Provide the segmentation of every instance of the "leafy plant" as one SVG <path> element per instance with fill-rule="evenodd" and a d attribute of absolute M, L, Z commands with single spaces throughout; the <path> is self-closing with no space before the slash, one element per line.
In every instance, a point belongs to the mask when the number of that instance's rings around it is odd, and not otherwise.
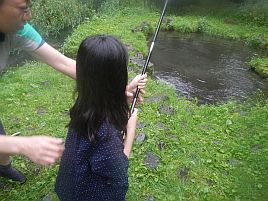
<path fill-rule="evenodd" d="M 59 32 L 65 28 L 70 27 L 74 27 L 79 24 L 87 17 L 91 17 L 93 14 L 93 10 L 86 6 L 78 0 L 67 0 L 63 1 L 59 0 L 35 0 L 32 7 L 33 17 L 34 15 L 32 22 L 40 32 L 44 35 L 55 35 L 59 34 Z"/>
<path fill-rule="evenodd" d="M 267 26 L 268 24 L 268 1 L 266 0 L 246 0 L 239 9 L 238 14 L 238 15 L 244 22 L 249 23 L 255 24 L 261 26 Z"/>
<path fill-rule="evenodd" d="M 268 76 L 268 58 L 263 58 L 253 57 L 248 63 L 251 67 L 252 68 L 258 73 L 262 76 L 267 78 Z"/>

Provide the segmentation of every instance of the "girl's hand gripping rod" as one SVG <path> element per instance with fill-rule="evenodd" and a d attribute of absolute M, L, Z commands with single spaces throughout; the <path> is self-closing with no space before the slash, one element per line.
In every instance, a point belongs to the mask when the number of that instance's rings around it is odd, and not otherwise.
<path fill-rule="evenodd" d="M 152 53 L 156 39 L 158 35 L 161 24 L 163 19 L 168 2 L 168 0 L 166 0 L 162 13 L 158 22 L 154 37 L 152 42 L 151 45 L 148 56 L 147 57 L 147 58 L 142 71 L 142 75 L 146 73 L 148 66 Z M 133 113 L 138 96 L 140 92 L 140 89 L 137 87 L 136 93 L 135 93 L 133 101 L 131 107 L 131 114 Z"/>

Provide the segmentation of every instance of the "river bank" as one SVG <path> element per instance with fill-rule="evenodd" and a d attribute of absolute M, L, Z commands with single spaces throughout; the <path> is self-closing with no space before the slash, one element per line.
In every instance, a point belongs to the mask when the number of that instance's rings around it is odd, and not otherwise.
<path fill-rule="evenodd" d="M 267 199 L 268 177 L 267 167 L 268 135 L 268 102 L 259 94 L 242 103 L 230 102 L 218 105 L 206 105 L 198 106 L 195 100 L 189 101 L 185 98 L 177 96 L 174 89 L 158 81 L 150 79 L 146 91 L 143 104 L 139 106 L 139 118 L 140 122 L 137 129 L 137 136 L 130 161 L 129 170 L 129 190 L 126 199 L 130 201 L 143 200 L 262 200 Z M 1 118 L 7 129 L 8 133 L 14 133 L 19 131 L 24 135 L 32 135 L 45 134 L 65 138 L 66 134 L 65 126 L 69 120 L 68 111 L 73 103 L 73 91 L 75 87 L 75 83 L 46 66 L 39 63 L 33 62 L 16 69 L 9 69 L 0 79 L 1 97 L 0 108 Z M 138 52 L 146 54 L 148 50 L 146 36 L 152 32 L 159 17 L 159 13 L 136 9 L 123 11 L 113 16 L 95 17 L 91 20 L 80 25 L 66 41 L 63 50 L 67 55 L 74 57 L 81 40 L 89 35 L 104 33 L 115 35 L 121 38 L 129 48 L 130 56 L 135 56 Z M 0 193 L 0 200 L 30 200 L 40 200 L 49 195 L 52 200 L 57 200 L 53 190 L 59 163 L 52 167 L 38 167 L 25 158 L 16 156 L 13 160 L 16 167 L 25 172 L 28 178 L 27 183 L 22 186 L 14 183 L 8 183 Z M 181 17 L 169 16 L 163 27 L 172 25 L 174 30 L 194 31 L 203 30 L 207 33 L 232 34 L 236 40 L 245 33 L 257 33 L 266 30 L 251 28 L 245 29 L 240 25 L 233 25 L 229 28 L 221 23 L 219 19 L 206 19 L 195 16 Z M 134 77 L 134 73 L 130 71 L 130 77 Z M 215 22 L 214 26 L 210 22 Z"/>

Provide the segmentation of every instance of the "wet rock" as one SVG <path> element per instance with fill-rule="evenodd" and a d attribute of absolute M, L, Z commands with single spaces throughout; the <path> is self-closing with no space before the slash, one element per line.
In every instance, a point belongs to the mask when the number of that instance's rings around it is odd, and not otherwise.
<path fill-rule="evenodd" d="M 225 171 L 224 170 L 223 175 L 224 177 L 228 177 L 230 175 L 229 172 Z"/>
<path fill-rule="evenodd" d="M 259 144 L 256 144 L 252 146 L 251 149 L 251 153 L 255 153 L 253 154 L 260 152 L 262 148 Z"/>
<path fill-rule="evenodd" d="M 63 111 L 61 114 L 65 116 L 70 116 L 70 111 L 69 110 L 67 111 Z"/>
<path fill-rule="evenodd" d="M 224 23 L 229 24 L 235 25 L 239 24 L 239 21 L 235 19 L 226 19 L 225 18 Z"/>
<path fill-rule="evenodd" d="M 161 122 L 158 122 L 156 126 L 157 128 L 163 130 L 167 129 L 167 126 Z"/>
<path fill-rule="evenodd" d="M 51 82 L 49 81 L 44 81 L 40 83 L 41 85 L 46 86 L 50 86 L 51 84 Z"/>
<path fill-rule="evenodd" d="M 180 122 L 181 127 L 185 129 L 188 128 L 188 122 L 185 120 L 184 120 Z"/>
<path fill-rule="evenodd" d="M 131 63 L 132 63 L 140 67 L 144 67 L 146 60 L 138 58 L 139 57 L 133 57 L 130 59 Z M 154 67 L 152 66 L 154 65 L 150 62 L 149 61 L 148 68 Z"/>
<path fill-rule="evenodd" d="M 199 125 L 199 128 L 205 131 L 209 131 L 210 130 L 210 126 L 206 124 L 203 124 Z"/>
<path fill-rule="evenodd" d="M 142 54 L 140 53 L 137 54 L 137 55 L 131 58 L 130 57 L 130 62 L 133 64 L 143 68 L 145 64 L 146 60 L 144 59 Z M 149 62 L 147 70 L 148 75 L 152 75 L 153 73 L 153 64 L 150 62 Z"/>
<path fill-rule="evenodd" d="M 138 52 L 135 57 L 137 59 L 143 60 L 144 59 L 144 55 L 142 53 Z"/>
<path fill-rule="evenodd" d="M 193 112 L 193 108 L 188 106 L 187 108 L 186 106 L 186 111 L 188 114 L 192 114 Z"/>
<path fill-rule="evenodd" d="M 134 46 L 130 44 L 126 44 L 125 47 L 127 48 L 128 52 L 131 51 L 135 51 L 136 50 Z"/>
<path fill-rule="evenodd" d="M 196 162 L 200 161 L 199 160 L 199 156 L 195 154 L 191 154 L 189 158 L 193 161 Z"/>
<path fill-rule="evenodd" d="M 222 141 L 218 140 L 214 140 L 213 143 L 217 145 L 223 145 L 224 143 Z"/>
<path fill-rule="evenodd" d="M 182 180 L 182 181 L 186 181 L 188 179 L 189 175 L 189 173 L 190 169 L 186 167 L 182 168 L 177 170 L 177 174 L 178 178 Z"/>
<path fill-rule="evenodd" d="M 147 128 L 147 124 L 145 123 L 137 123 L 137 124 L 136 128 L 141 129 L 145 128 L 146 126 Z"/>
<path fill-rule="evenodd" d="M 208 179 L 206 180 L 208 185 L 211 186 L 215 185 L 217 183 L 211 179 Z"/>
<path fill-rule="evenodd" d="M 40 167 L 42 166 L 35 166 L 32 171 L 32 172 L 34 175 L 38 175 L 40 172 L 42 168 Z"/>
<path fill-rule="evenodd" d="M 45 108 L 39 107 L 41 108 L 37 108 L 37 113 L 40 115 L 45 115 L 47 112 Z"/>
<path fill-rule="evenodd" d="M 227 163 L 232 166 L 237 166 L 242 163 L 241 162 L 241 161 L 238 160 L 234 158 L 230 158 L 232 159 L 227 160 Z"/>
<path fill-rule="evenodd" d="M 175 29 L 171 22 L 173 21 L 169 18 L 164 18 L 162 22 L 161 29 L 161 30 L 166 31 L 174 31 Z"/>
<path fill-rule="evenodd" d="M 168 96 L 164 95 L 165 96 L 153 97 L 144 98 L 144 102 L 153 103 L 159 103 L 157 102 L 165 101 L 169 99 Z"/>
<path fill-rule="evenodd" d="M 135 32 L 142 32 L 148 34 L 150 33 L 152 28 L 150 24 L 147 22 L 143 21 L 139 26 L 137 26 L 130 31 Z"/>
<path fill-rule="evenodd" d="M 242 117 L 247 115 L 247 112 L 243 111 L 240 111 L 239 113 Z"/>
<path fill-rule="evenodd" d="M 146 137 L 145 133 L 141 132 L 143 133 L 138 133 L 140 134 L 136 135 L 135 140 L 136 143 L 141 143 L 145 141 Z"/>
<path fill-rule="evenodd" d="M 27 129 L 28 131 L 32 131 L 36 129 L 33 127 L 28 127 Z"/>
<path fill-rule="evenodd" d="M 165 149 L 166 143 L 162 141 L 160 142 L 159 142 L 158 146 L 161 151 L 163 151 Z"/>
<path fill-rule="evenodd" d="M 167 137 L 168 138 L 175 141 L 179 142 L 179 137 L 177 135 L 173 134 L 168 134 L 166 135 Z"/>
<path fill-rule="evenodd" d="M 0 182 L 0 189 L 4 189 L 5 188 L 5 184 Z"/>
<path fill-rule="evenodd" d="M 157 167 L 158 166 L 160 161 L 160 157 L 151 152 L 148 152 L 145 157 L 144 162 L 145 166 L 146 166 L 153 169 Z"/>
<path fill-rule="evenodd" d="M 44 201 L 52 201 L 52 197 L 50 193 L 49 193 L 41 200 Z"/>
<path fill-rule="evenodd" d="M 158 110 L 160 110 L 158 111 L 162 114 L 170 115 L 174 115 L 174 109 L 172 107 L 165 105 L 161 105 Z"/>
<path fill-rule="evenodd" d="M 148 197 L 144 200 L 147 201 L 154 201 L 156 200 L 152 197 Z"/>
<path fill-rule="evenodd" d="M 9 117 L 9 120 L 12 122 L 13 126 L 20 126 L 20 118 L 16 117 Z"/>

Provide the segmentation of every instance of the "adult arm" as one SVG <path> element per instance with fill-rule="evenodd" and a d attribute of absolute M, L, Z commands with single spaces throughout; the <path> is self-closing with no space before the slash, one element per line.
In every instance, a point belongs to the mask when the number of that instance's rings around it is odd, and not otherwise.
<path fill-rule="evenodd" d="M 55 163 L 58 158 L 62 155 L 64 148 L 63 141 L 60 139 L 50 137 L 40 136 L 27 137 L 23 137 L 1 136 L 0 134 L 0 153 L 2 154 L 13 155 L 17 154 L 26 156 L 27 157 L 34 162 L 39 164 L 42 165 L 49 165 Z"/>
<path fill-rule="evenodd" d="M 43 45 L 31 53 L 34 57 L 49 65 L 55 69 L 70 77 L 74 79 L 76 78 L 76 61 L 67 57 L 58 51 L 48 44 L 46 43 L 43 44 Z"/>
<path fill-rule="evenodd" d="M 76 75 L 76 62 L 73 60 L 65 56 L 45 42 L 41 36 L 30 24 L 26 23 L 21 30 L 18 31 L 14 37 L 11 43 L 11 47 L 14 48 L 18 48 L 24 50 L 28 52 L 38 59 L 49 65 L 55 69 L 69 76 L 74 79 L 75 79 Z"/>

